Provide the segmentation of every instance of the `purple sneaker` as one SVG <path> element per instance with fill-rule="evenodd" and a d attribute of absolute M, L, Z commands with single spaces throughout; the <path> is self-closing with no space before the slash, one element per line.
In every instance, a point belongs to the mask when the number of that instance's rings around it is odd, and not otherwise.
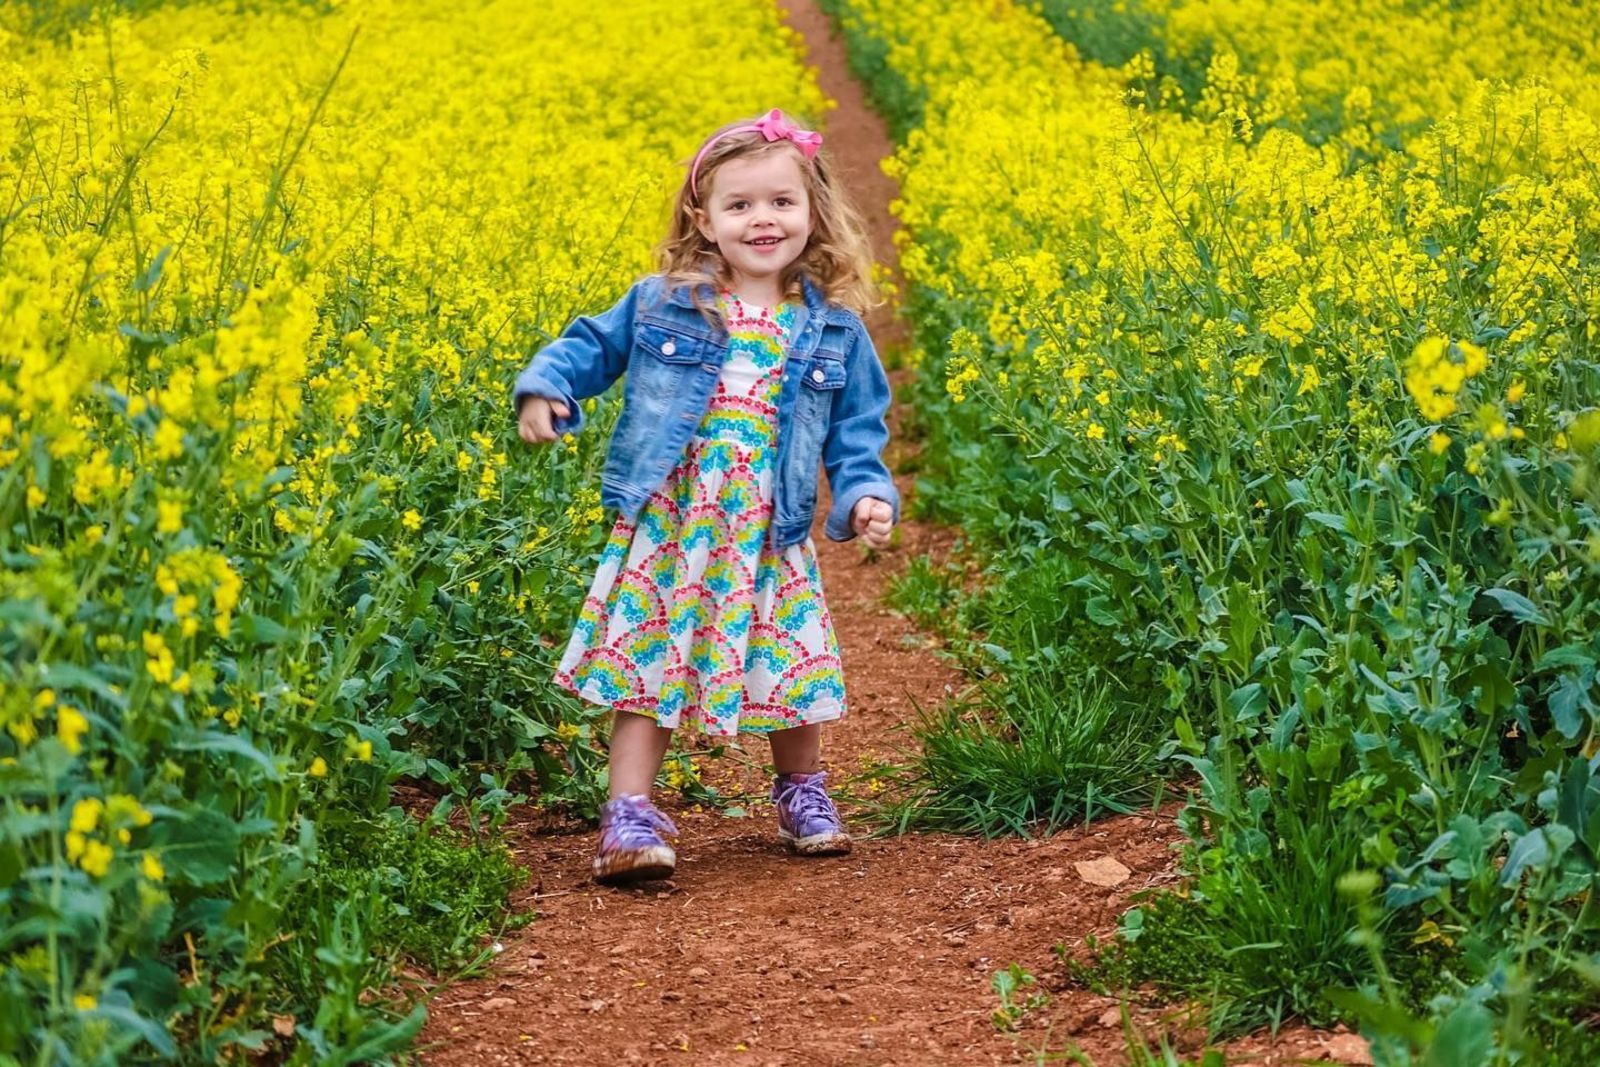
<path fill-rule="evenodd" d="M 852 843 L 835 805 L 825 788 L 826 772 L 819 771 L 808 774 L 778 775 L 773 784 L 771 798 L 777 808 L 780 839 L 794 852 L 804 855 L 844 854 L 850 852 Z"/>
<path fill-rule="evenodd" d="M 640 881 L 666 879 L 674 873 L 676 857 L 673 849 L 662 836 L 676 837 L 678 832 L 671 820 L 642 795 L 623 795 L 608 801 L 600 808 L 600 836 L 593 864 L 593 877 L 598 883 L 614 885 Z"/>

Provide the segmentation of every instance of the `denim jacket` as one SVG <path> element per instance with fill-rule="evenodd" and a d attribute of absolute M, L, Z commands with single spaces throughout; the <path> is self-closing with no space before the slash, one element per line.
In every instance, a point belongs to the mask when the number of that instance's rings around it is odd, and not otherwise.
<path fill-rule="evenodd" d="M 602 393 L 625 371 L 623 407 L 614 429 L 602 474 L 602 503 L 633 519 L 681 458 L 714 392 L 730 341 L 724 328 L 707 323 L 682 286 L 669 290 L 659 273 L 637 281 L 613 308 L 599 315 L 579 317 L 556 339 L 539 351 L 515 380 L 512 410 L 519 411 L 524 397 L 537 396 L 562 402 L 572 414 L 553 420 L 557 432 L 578 433 L 584 420 L 579 400 Z M 795 319 L 779 397 L 771 545 L 778 548 L 805 541 L 816 509 L 818 462 L 827 472 L 833 500 L 823 531 L 833 541 L 853 539 L 850 516 L 859 499 L 871 496 L 888 502 L 899 521 L 900 497 L 880 456 L 888 436 L 885 415 L 891 395 L 887 378 L 861 319 L 848 309 L 828 304 L 810 279 L 802 279 L 805 300 Z M 701 300 L 709 307 L 714 297 L 704 286 Z"/>

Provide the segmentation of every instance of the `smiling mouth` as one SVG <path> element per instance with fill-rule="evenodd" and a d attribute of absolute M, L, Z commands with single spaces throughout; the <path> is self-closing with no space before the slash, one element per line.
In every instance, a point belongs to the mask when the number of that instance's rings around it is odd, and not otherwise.
<path fill-rule="evenodd" d="M 747 243 L 757 246 L 766 246 L 775 244 L 780 242 L 783 238 L 775 237 L 761 237 L 748 242 Z"/>

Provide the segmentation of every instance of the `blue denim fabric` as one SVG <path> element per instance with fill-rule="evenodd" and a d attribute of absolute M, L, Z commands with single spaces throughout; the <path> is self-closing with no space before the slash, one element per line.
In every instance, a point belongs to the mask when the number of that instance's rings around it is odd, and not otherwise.
<path fill-rule="evenodd" d="M 539 396 L 563 402 L 572 414 L 555 420 L 556 431 L 578 433 L 585 419 L 578 401 L 601 393 L 626 372 L 622 409 L 612 436 L 602 474 L 602 502 L 632 519 L 681 458 L 709 403 L 728 349 L 728 333 L 697 310 L 686 288 L 667 289 L 663 276 L 650 275 L 635 283 L 616 305 L 600 315 L 580 317 L 536 355 L 515 380 L 512 411 L 519 412 L 524 397 Z M 805 300 L 795 321 L 779 398 L 778 449 L 770 541 L 774 548 L 799 543 L 807 536 L 816 507 L 819 462 L 826 471 L 834 499 L 823 530 L 835 542 L 854 538 L 849 517 L 859 499 L 870 496 L 889 502 L 898 523 L 901 500 L 880 455 L 888 437 L 885 415 L 891 397 L 888 380 L 861 319 L 848 309 L 827 304 L 811 280 L 803 279 Z M 715 305 L 708 286 L 700 294 L 703 306 Z"/>

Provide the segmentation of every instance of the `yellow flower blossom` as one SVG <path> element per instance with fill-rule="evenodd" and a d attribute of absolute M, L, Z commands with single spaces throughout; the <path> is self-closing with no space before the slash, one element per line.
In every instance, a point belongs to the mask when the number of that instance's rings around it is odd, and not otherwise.
<path fill-rule="evenodd" d="M 104 811 L 104 802 L 98 798 L 86 797 L 75 802 L 70 817 L 69 827 L 72 831 L 82 834 L 86 834 L 96 829 Z"/>
<path fill-rule="evenodd" d="M 96 878 L 103 877 L 107 872 L 114 854 L 109 846 L 100 841 L 90 839 L 79 861 L 79 866 L 87 873 Z"/>
<path fill-rule="evenodd" d="M 57 738 L 69 752 L 75 755 L 81 752 L 83 736 L 89 731 L 89 725 L 87 719 L 78 709 L 63 704 L 57 714 Z"/>
<path fill-rule="evenodd" d="M 164 534 L 174 534 L 180 531 L 183 526 L 184 507 L 181 501 L 171 500 L 162 500 L 157 503 L 158 519 L 157 524 L 157 531 Z"/>
<path fill-rule="evenodd" d="M 162 420 L 158 426 L 153 438 L 154 454 L 157 459 L 164 460 L 174 459 L 182 455 L 183 447 L 183 430 L 174 419 L 168 418 Z"/>

